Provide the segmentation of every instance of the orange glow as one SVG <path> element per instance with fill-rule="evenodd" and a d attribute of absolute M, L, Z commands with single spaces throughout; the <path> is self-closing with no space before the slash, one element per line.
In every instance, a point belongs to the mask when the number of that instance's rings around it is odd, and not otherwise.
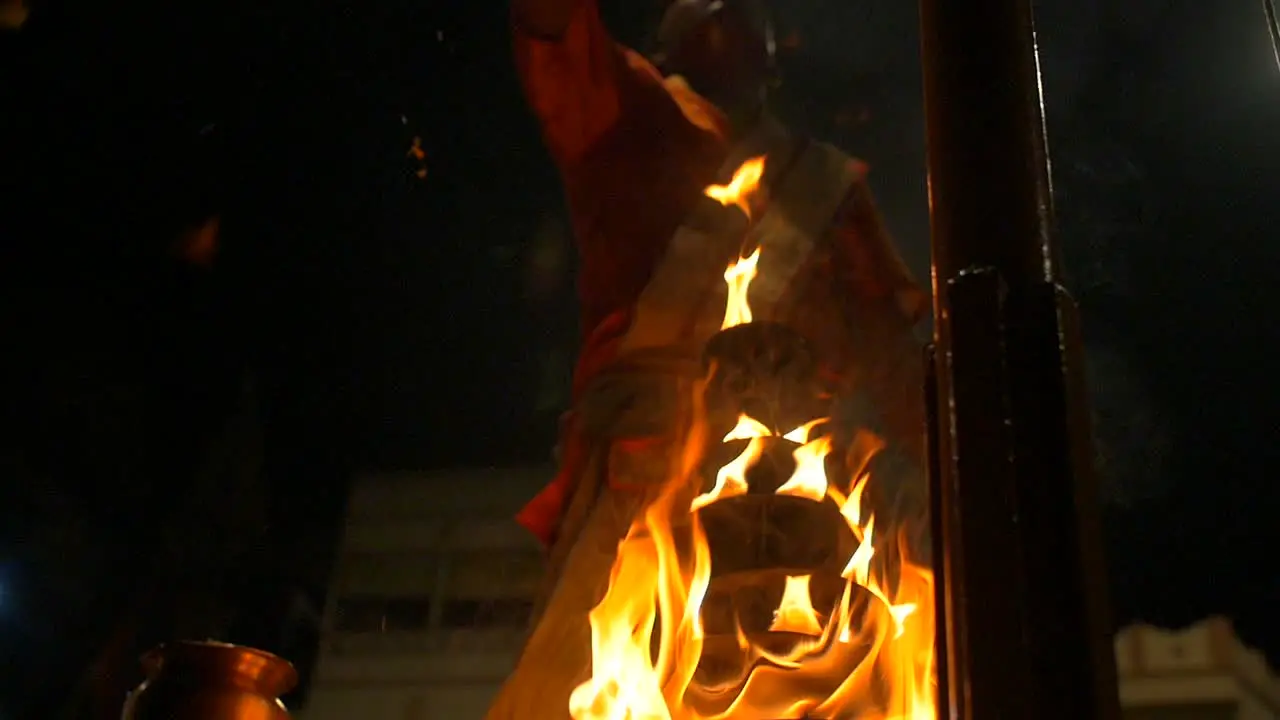
<path fill-rule="evenodd" d="M 177 245 L 177 251 L 183 261 L 191 265 L 208 268 L 213 263 L 219 248 L 219 239 L 220 217 L 212 216 L 199 225 L 188 230 L 180 235 Z"/>
<path fill-rule="evenodd" d="M 933 577 L 930 569 L 913 561 L 907 543 L 909 518 L 878 517 L 863 508 L 864 493 L 877 476 L 873 460 L 885 443 L 867 430 L 857 431 L 844 451 L 846 477 L 829 477 L 826 460 L 836 443 L 830 433 L 815 431 L 829 420 L 817 418 L 782 435 L 743 413 L 721 442 L 747 442 L 741 453 L 718 469 L 714 488 L 700 495 L 707 426 L 699 388 L 694 397 L 695 418 L 660 496 L 636 519 L 619 548 L 606 592 L 589 616 L 592 639 L 592 674 L 572 692 L 568 709 L 573 720 L 797 720 L 802 717 L 871 720 L 932 720 L 936 718 Z M 801 636 L 789 650 L 763 646 L 740 626 L 728 644 L 717 642 L 717 652 L 740 652 L 743 674 L 727 684 L 705 685 L 697 672 L 708 639 L 702 621 L 703 602 L 712 583 L 712 558 L 699 511 L 713 503 L 749 492 L 747 473 L 769 447 L 782 442 L 794 443 L 795 472 L 776 492 L 827 506 L 842 517 L 857 544 L 844 561 L 841 577 L 822 576 L 845 585 L 834 605 L 814 606 L 813 574 L 787 574 L 769 632 Z M 733 268 L 749 260 L 753 269 L 758 251 L 730 267 L 726 328 L 737 296 L 742 300 L 736 319 L 751 322 L 744 298 L 753 273 L 734 274 Z"/>
<path fill-rule="evenodd" d="M 422 146 L 422 141 L 420 136 L 414 136 L 410 147 L 406 155 L 416 161 L 417 167 L 414 174 L 421 179 L 425 179 L 428 173 L 426 162 L 426 153 Z"/>
<path fill-rule="evenodd" d="M 0 3 L 0 28 L 15 30 L 21 28 L 25 23 L 29 16 L 29 9 L 25 0 L 2 0 Z"/>

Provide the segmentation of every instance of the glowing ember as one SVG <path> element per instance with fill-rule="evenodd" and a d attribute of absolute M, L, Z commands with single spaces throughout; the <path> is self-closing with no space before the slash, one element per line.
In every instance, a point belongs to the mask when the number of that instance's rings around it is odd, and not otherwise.
<path fill-rule="evenodd" d="M 696 420 L 663 494 L 638 518 L 621 544 L 604 597 L 588 616 L 592 635 L 592 676 L 573 691 L 568 707 L 573 720 L 754 720 L 758 718 L 858 718 L 862 720 L 934 720 L 935 714 L 933 573 L 910 559 L 904 520 L 892 517 L 881 523 L 861 508 L 864 492 L 875 477 L 871 461 L 885 444 L 866 430 L 856 433 L 846 455 L 849 476 L 828 478 L 825 459 L 834 447 L 829 434 L 812 437 L 825 418 L 813 420 L 781 436 L 744 413 L 722 441 L 748 441 L 744 450 L 718 470 L 714 488 L 695 497 L 706 427 L 696 395 Z M 746 663 L 741 677 L 727 685 L 703 686 L 695 677 L 705 642 L 701 611 L 711 578 L 711 556 L 698 511 L 717 501 L 748 492 L 747 472 L 768 446 L 781 440 L 795 443 L 796 470 L 776 493 L 834 505 L 858 543 L 843 569 L 844 591 L 832 608 L 815 609 L 810 594 L 810 575 L 788 576 L 769 631 L 805 635 L 786 653 L 759 647 L 739 626 L 736 643 Z M 752 321 L 746 298 L 761 250 L 731 265 L 725 276 L 729 291 L 724 328 Z M 744 164 L 729 186 L 708 188 L 707 195 L 750 212 L 745 199 L 759 179 L 763 157 Z"/>

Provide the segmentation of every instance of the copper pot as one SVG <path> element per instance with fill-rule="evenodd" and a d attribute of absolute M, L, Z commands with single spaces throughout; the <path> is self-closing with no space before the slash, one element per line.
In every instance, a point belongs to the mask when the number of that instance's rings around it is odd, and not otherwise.
<path fill-rule="evenodd" d="M 121 720 L 286 720 L 291 716 L 278 698 L 297 683 L 296 672 L 290 663 L 272 654 L 252 648 L 211 641 L 185 641 L 170 645 L 160 645 L 141 659 L 147 679 L 128 695 Z"/>

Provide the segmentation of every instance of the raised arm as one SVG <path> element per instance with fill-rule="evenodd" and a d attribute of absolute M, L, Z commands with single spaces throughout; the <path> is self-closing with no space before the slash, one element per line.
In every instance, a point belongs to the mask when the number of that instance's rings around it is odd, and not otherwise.
<path fill-rule="evenodd" d="M 595 0 L 512 0 L 516 63 L 526 96 L 542 126 L 544 138 L 555 160 L 563 167 L 572 166 L 608 130 L 617 122 L 621 112 L 623 85 L 628 74 L 628 65 L 623 49 L 616 44 L 603 25 Z"/>

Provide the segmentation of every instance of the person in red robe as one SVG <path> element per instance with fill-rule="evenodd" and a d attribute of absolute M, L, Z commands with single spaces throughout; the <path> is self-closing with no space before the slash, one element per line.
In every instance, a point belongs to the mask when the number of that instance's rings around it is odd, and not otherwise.
<path fill-rule="evenodd" d="M 545 142 L 562 175 L 580 259 L 578 291 L 584 340 L 574 375 L 575 400 L 616 355 L 617 342 L 628 327 L 634 306 L 673 234 L 715 176 L 735 137 L 761 112 L 771 64 L 766 40 L 745 13 L 726 13 L 722 20 L 713 14 L 720 3 L 676 2 L 664 19 L 665 65 L 679 69 L 680 75 L 667 80 L 646 57 L 615 42 L 603 24 L 595 0 L 516 0 L 514 7 L 514 44 L 517 66 L 527 98 L 541 125 Z M 894 248 L 881 240 L 878 217 L 862 217 L 860 204 L 851 202 L 841 227 L 839 270 L 848 275 L 848 287 L 870 304 L 892 305 L 907 328 L 917 323 L 928 302 Z M 561 470 L 550 486 L 521 512 L 519 522 L 550 546 L 584 455 L 570 412 L 562 423 Z"/>
<path fill-rule="evenodd" d="M 568 694 L 590 664 L 590 645 L 585 613 L 599 599 L 618 542 L 642 502 L 619 467 L 637 464 L 619 456 L 642 456 L 664 441 L 663 431 L 614 433 L 604 440 L 588 427 L 583 406 L 598 380 L 624 361 L 623 352 L 640 300 L 675 236 L 712 184 L 723 183 L 724 163 L 767 114 L 766 94 L 773 75 L 772 38 L 761 7 L 746 0 L 677 0 L 667 10 L 660 31 L 662 72 L 650 59 L 614 41 L 602 21 L 595 0 L 513 0 L 514 53 L 523 89 L 563 180 L 580 260 L 578 290 L 584 339 L 573 382 L 574 408 L 562 420 L 559 471 L 552 483 L 523 509 L 517 519 L 550 549 L 548 585 L 535 613 L 535 628 L 520 664 L 488 714 L 491 719 L 564 717 Z M 858 169 L 859 179 L 838 206 L 827 232 L 830 251 L 813 269 L 798 307 L 828 303 L 836 293 L 850 323 L 860 328 L 856 338 L 827 353 L 834 377 L 856 356 L 857 376 L 876 407 L 881 432 L 917 459 L 924 453 L 919 348 L 912 331 L 928 301 L 891 245 Z M 811 336 L 831 336 L 820 327 L 831 315 L 800 313 L 797 328 Z M 575 566 L 574 547 L 592 545 L 594 557 Z"/>

